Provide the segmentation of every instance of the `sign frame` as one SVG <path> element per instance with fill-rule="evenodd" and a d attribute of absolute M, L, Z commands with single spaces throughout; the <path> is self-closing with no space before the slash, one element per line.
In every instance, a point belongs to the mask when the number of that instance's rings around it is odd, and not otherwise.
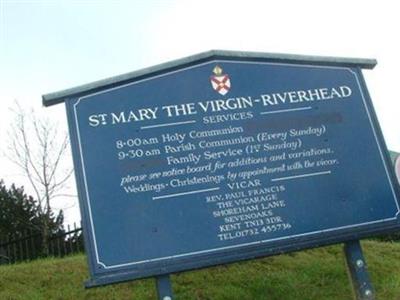
<path fill-rule="evenodd" d="M 76 118 L 76 112 L 71 104 L 82 98 L 107 90 L 149 79 L 165 74 L 204 63 L 226 61 L 238 62 L 242 61 L 254 63 L 288 64 L 304 66 L 314 66 L 341 68 L 349 68 L 357 79 L 377 142 L 388 177 L 389 183 L 392 185 L 397 198 L 397 209 L 400 192 L 385 143 L 379 125 L 362 73 L 361 68 L 373 68 L 376 64 L 376 60 L 362 59 L 285 55 L 264 53 L 224 51 L 214 50 L 150 68 L 107 79 L 75 88 L 42 96 L 43 104 L 47 106 L 59 103 L 64 101 L 66 105 L 70 136 L 83 225 L 85 244 L 88 254 L 89 269 L 91 278 L 86 282 L 86 287 L 91 287 L 142 278 L 169 274 L 173 273 L 257 258 L 355 240 L 376 234 L 392 232 L 400 228 L 399 213 L 391 220 L 385 220 L 381 223 L 362 225 L 362 229 L 357 227 L 337 229 L 333 231 L 322 231 L 317 234 L 291 237 L 289 243 L 286 238 L 271 242 L 267 240 L 263 245 L 259 243 L 252 245 L 237 247 L 209 253 L 197 254 L 193 256 L 169 259 L 151 264 L 145 264 L 132 270 L 128 268 L 118 268 L 105 272 L 96 272 L 99 267 L 95 238 L 92 229 L 90 205 L 87 200 L 88 192 L 85 183 L 82 154 L 79 148 L 79 134 L 77 122 L 73 122 Z"/>

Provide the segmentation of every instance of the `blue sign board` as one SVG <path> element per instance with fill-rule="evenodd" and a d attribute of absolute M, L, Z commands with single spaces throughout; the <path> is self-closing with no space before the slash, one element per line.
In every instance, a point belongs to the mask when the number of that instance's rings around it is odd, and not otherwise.
<path fill-rule="evenodd" d="M 363 79 L 359 65 L 285 61 L 239 57 L 209 57 L 151 71 L 132 78 L 97 86 L 65 97 L 91 276 L 90 286 L 175 272 L 344 241 L 399 228 L 399 192 L 390 162 Z"/>

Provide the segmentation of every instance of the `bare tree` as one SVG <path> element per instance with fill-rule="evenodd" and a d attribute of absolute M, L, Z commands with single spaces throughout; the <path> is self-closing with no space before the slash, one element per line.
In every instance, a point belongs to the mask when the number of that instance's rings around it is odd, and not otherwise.
<path fill-rule="evenodd" d="M 21 169 L 23 173 L 29 181 L 35 193 L 37 200 L 39 214 L 43 217 L 43 222 L 41 230 L 43 242 L 43 251 L 45 255 L 49 254 L 48 240 L 50 233 L 49 223 L 52 213 L 52 209 L 51 200 L 60 196 L 72 196 L 63 193 L 67 183 L 73 172 L 73 168 L 65 168 L 65 160 L 69 145 L 69 141 L 67 133 L 60 133 L 56 124 L 47 118 L 38 118 L 32 110 L 27 114 L 16 101 L 15 108 L 11 109 L 14 114 L 15 119 L 8 132 L 9 138 L 8 151 L 6 156 Z"/>

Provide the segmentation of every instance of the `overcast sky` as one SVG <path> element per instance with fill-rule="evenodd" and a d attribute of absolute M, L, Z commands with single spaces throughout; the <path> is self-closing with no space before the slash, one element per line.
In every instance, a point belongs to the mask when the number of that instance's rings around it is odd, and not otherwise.
<path fill-rule="evenodd" d="M 12 121 L 8 109 L 16 98 L 24 108 L 32 107 L 38 112 L 60 122 L 60 126 L 66 130 L 65 110 L 63 105 L 47 108 L 41 108 L 41 95 L 128 72 L 211 49 L 237 50 L 352 57 L 373 58 L 378 59 L 378 67 L 364 72 L 369 89 L 388 148 L 400 152 L 400 141 L 398 121 L 400 110 L 398 90 L 399 82 L 398 70 L 400 70 L 398 32 L 400 20 L 396 1 L 261 1 L 225 1 L 221 0 L 205 1 L 60 1 L 36 1 L 0 0 L 0 151 L 5 151 L 7 143 L 7 129 Z M 8 184 L 24 185 L 30 190 L 27 181 L 4 157 L 0 156 L 0 177 Z M 79 219 L 78 206 L 66 209 L 66 221 L 70 223 Z M 52 204 L 57 208 L 70 207 L 74 202 L 70 199 L 62 199 Z"/>

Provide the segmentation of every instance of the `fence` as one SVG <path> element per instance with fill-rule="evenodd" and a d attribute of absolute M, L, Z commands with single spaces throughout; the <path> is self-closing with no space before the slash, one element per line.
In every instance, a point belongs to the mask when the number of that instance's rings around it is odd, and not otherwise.
<path fill-rule="evenodd" d="M 22 235 L 9 235 L 6 239 L 0 240 L 0 264 L 10 264 L 23 261 L 33 260 L 37 258 L 47 256 L 43 252 L 42 238 L 41 234 L 35 233 L 32 231 L 27 231 Z M 49 251 L 48 256 L 60 257 L 74 253 L 84 252 L 84 248 L 82 232 L 82 227 L 77 228 L 75 222 L 72 230 L 68 224 L 67 230 L 50 236 L 48 240 L 48 245 Z"/>

